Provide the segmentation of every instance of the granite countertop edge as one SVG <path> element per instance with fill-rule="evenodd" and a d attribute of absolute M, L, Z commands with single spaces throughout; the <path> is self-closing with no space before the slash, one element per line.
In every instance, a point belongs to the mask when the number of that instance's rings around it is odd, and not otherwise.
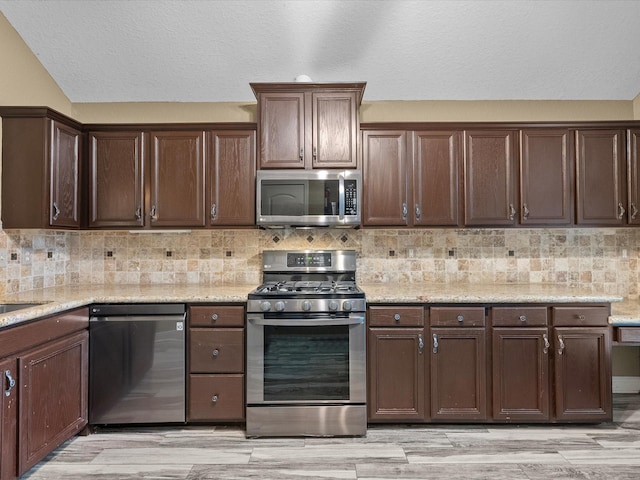
<path fill-rule="evenodd" d="M 245 284 L 223 285 L 100 285 L 52 287 L 6 295 L 0 299 L 0 303 L 38 303 L 39 305 L 0 315 L 0 329 L 38 318 L 96 303 L 246 303 L 249 294 L 257 285 Z M 619 312 L 631 312 L 627 317 L 640 323 L 640 303 L 636 300 L 637 310 L 633 310 L 631 301 L 617 295 L 610 295 L 591 290 L 548 284 L 414 284 L 406 285 L 383 283 L 358 283 L 366 295 L 367 303 L 532 303 L 609 303 L 622 302 L 624 307 L 614 311 L 609 319 L 623 319 Z"/>

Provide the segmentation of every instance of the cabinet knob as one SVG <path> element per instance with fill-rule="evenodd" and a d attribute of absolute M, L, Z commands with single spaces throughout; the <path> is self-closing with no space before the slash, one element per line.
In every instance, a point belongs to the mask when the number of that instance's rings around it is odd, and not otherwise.
<path fill-rule="evenodd" d="M 520 314 L 519 319 L 521 322 L 526 322 L 527 319 L 525 315 L 521 315 Z"/>
<path fill-rule="evenodd" d="M 394 317 L 393 317 L 395 321 L 399 321 L 401 319 L 401 315 L 398 313 L 394 314 Z"/>
<path fill-rule="evenodd" d="M 213 403 L 217 403 L 218 399 L 218 395 L 213 395 L 211 399 L 212 404 Z"/>
<path fill-rule="evenodd" d="M 219 356 L 219 348 L 218 350 L 217 348 L 213 350 L 212 355 L 215 358 Z"/>
<path fill-rule="evenodd" d="M 457 321 L 460 323 L 464 321 L 464 319 L 463 315 L 458 315 L 457 317 Z"/>
<path fill-rule="evenodd" d="M 585 319 L 585 315 L 579 314 L 578 316 L 577 314 L 577 318 L 582 321 L 586 320 Z"/>
<path fill-rule="evenodd" d="M 217 313 L 213 313 L 211 316 L 211 320 L 214 322 L 218 320 L 219 317 Z"/>

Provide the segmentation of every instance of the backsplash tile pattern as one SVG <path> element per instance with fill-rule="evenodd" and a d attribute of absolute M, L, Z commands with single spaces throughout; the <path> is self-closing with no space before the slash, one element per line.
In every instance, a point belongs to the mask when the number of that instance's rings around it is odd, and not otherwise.
<path fill-rule="evenodd" d="M 267 249 L 355 249 L 358 253 L 358 281 L 365 283 L 378 282 L 406 283 L 421 282 L 503 283 L 507 282 L 558 283 L 565 285 L 591 286 L 604 293 L 637 297 L 640 277 L 640 228 L 581 229 L 558 228 L 554 229 L 368 229 L 358 230 L 324 229 L 300 230 L 293 229 L 271 230 L 206 230 L 187 233 L 135 233 L 111 231 L 61 232 L 38 230 L 0 231 L 0 294 L 64 284 L 100 284 L 201 283 L 215 285 L 234 283 L 258 284 L 260 280 L 260 251 Z"/>

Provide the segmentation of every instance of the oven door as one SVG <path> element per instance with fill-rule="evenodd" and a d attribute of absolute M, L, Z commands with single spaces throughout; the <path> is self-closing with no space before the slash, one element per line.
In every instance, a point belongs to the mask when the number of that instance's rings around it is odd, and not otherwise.
<path fill-rule="evenodd" d="M 276 315 L 272 318 L 258 314 L 249 314 L 247 326 L 247 405 L 364 404 L 366 400 L 366 339 L 365 318 L 363 313 L 352 313 L 341 317 L 333 317 L 323 314 L 295 314 L 291 316 Z"/>

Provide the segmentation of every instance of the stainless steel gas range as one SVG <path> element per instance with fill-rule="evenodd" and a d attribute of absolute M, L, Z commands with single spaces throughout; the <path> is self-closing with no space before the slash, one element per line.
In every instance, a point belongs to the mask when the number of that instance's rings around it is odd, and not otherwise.
<path fill-rule="evenodd" d="M 247 391 L 246 436 L 353 436 L 366 434 L 366 359 L 365 294 L 355 283 L 356 251 L 341 250 L 337 251 L 263 251 L 263 284 L 249 294 L 247 308 Z"/>

